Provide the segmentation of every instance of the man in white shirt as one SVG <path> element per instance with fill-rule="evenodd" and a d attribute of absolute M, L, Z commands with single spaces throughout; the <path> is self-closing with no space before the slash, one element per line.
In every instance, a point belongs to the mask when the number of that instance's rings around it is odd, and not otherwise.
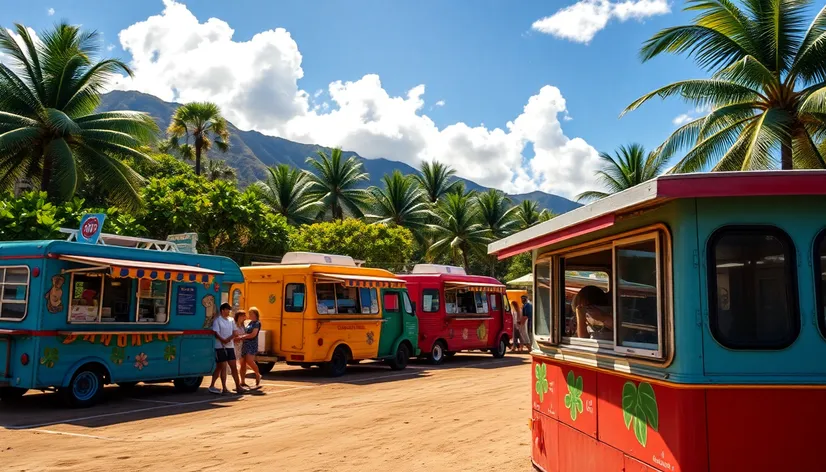
<path fill-rule="evenodd" d="M 236 392 L 242 395 L 241 385 L 237 368 L 235 353 L 233 342 L 237 336 L 234 333 L 234 321 L 229 317 L 231 310 L 231 304 L 225 303 L 220 306 L 220 316 L 215 318 L 213 322 L 212 328 L 215 338 L 214 344 L 216 359 L 216 368 L 213 374 L 209 392 L 216 394 L 229 393 L 226 383 L 227 379 L 226 368 L 228 364 L 231 371 L 236 387 Z M 220 375 L 223 391 L 218 390 L 215 386 L 216 381 Z"/>

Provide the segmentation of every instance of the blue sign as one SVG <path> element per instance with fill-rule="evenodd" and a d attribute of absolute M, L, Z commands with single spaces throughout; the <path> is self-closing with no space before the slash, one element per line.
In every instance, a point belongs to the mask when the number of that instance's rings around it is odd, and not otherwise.
<path fill-rule="evenodd" d="M 179 285 L 177 292 L 177 315 L 195 315 L 196 305 L 196 289 L 195 287 Z"/>
<path fill-rule="evenodd" d="M 80 221 L 80 227 L 77 236 L 77 241 L 82 243 L 93 244 L 97 244 L 99 238 L 103 227 L 106 216 L 105 214 L 85 214 Z"/>

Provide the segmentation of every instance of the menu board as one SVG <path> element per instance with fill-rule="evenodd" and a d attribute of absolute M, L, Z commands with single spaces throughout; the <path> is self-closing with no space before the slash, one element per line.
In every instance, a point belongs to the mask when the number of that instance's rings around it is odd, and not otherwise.
<path fill-rule="evenodd" d="M 195 287 L 179 285 L 177 292 L 177 315 L 195 315 L 196 303 L 196 289 Z"/>

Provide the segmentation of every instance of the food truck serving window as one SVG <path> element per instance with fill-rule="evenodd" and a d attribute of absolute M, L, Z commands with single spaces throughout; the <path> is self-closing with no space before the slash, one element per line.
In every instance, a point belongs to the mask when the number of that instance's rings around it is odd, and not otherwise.
<path fill-rule="evenodd" d="M 23 319 L 26 315 L 28 302 L 29 280 L 29 268 L 25 266 L 13 266 L 9 267 L 0 267 L 0 319 L 18 321 Z"/>
<path fill-rule="evenodd" d="M 287 312 L 297 312 L 299 313 L 304 311 L 305 301 L 305 284 L 301 283 L 288 283 L 285 288 L 284 305 L 284 310 Z"/>
<path fill-rule="evenodd" d="M 550 343 L 555 337 L 564 345 L 574 348 L 609 350 L 619 354 L 652 358 L 663 358 L 664 329 L 663 325 L 666 302 L 664 282 L 664 243 L 666 235 L 659 231 L 631 237 L 622 237 L 584 249 L 577 249 L 548 256 L 540 256 L 535 268 L 535 337 Z"/>
<path fill-rule="evenodd" d="M 347 286 L 338 282 L 318 282 L 316 285 L 316 291 L 317 309 L 319 314 L 379 314 L 377 288 L 353 287 Z"/>
<path fill-rule="evenodd" d="M 446 289 L 445 294 L 445 305 L 447 314 L 455 314 L 459 315 L 470 314 L 487 314 L 489 309 L 487 292 L 475 291 L 468 291 L 461 289 Z"/>
<path fill-rule="evenodd" d="M 129 322 L 152 323 L 167 323 L 169 315 L 171 281 L 125 278 L 115 278 L 103 272 L 87 272 L 85 273 L 72 273 L 70 288 L 69 323 L 125 323 Z"/>
<path fill-rule="evenodd" d="M 725 346 L 734 349 L 781 349 L 788 346 L 797 338 L 800 328 L 796 299 L 795 250 L 792 242 L 786 233 L 776 227 L 726 227 L 715 232 L 709 240 L 708 254 L 709 312 L 709 322 L 712 333 L 716 340 Z"/>

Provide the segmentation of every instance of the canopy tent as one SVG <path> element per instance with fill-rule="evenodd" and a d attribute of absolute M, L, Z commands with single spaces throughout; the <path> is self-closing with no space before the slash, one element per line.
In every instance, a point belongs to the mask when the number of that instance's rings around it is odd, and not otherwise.
<path fill-rule="evenodd" d="M 522 287 L 533 287 L 533 274 L 529 273 L 525 275 L 507 282 L 507 285 L 511 286 Z"/>

